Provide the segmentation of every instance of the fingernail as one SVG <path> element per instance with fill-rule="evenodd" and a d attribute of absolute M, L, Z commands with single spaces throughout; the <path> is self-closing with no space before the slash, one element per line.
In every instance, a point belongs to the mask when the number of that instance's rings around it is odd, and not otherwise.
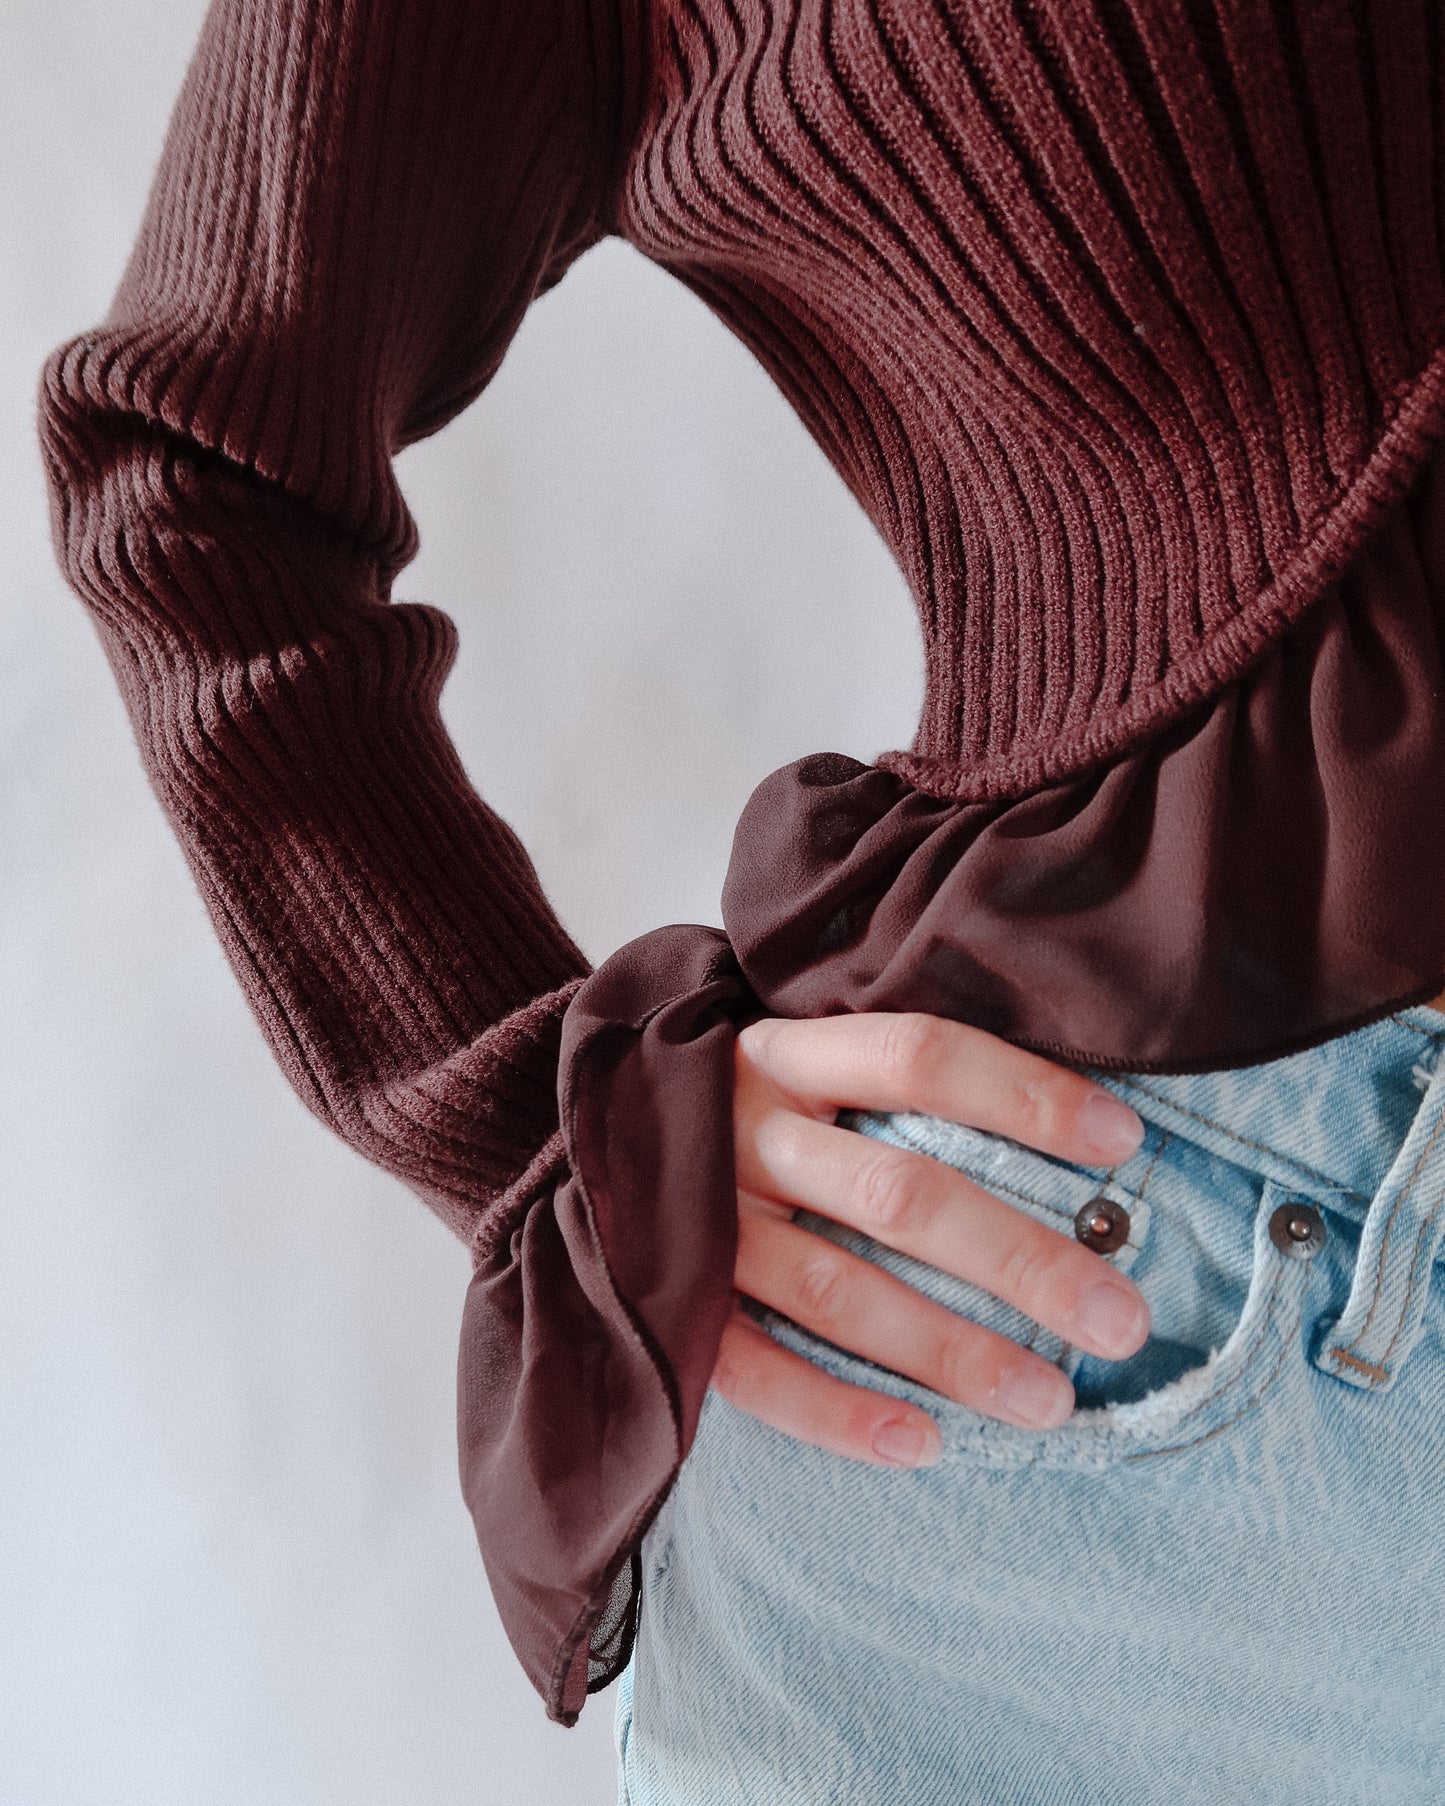
<path fill-rule="evenodd" d="M 903 1467 L 915 1467 L 936 1464 L 941 1451 L 941 1440 L 935 1427 L 916 1418 L 888 1420 L 875 1430 L 872 1441 L 874 1451 L 891 1464 Z"/>
<path fill-rule="evenodd" d="M 1102 1282 L 1087 1289 L 1082 1296 L 1077 1315 L 1078 1325 L 1087 1340 L 1105 1352 L 1124 1354 L 1131 1352 L 1140 1344 L 1147 1320 L 1147 1306 L 1136 1294 L 1110 1282 Z"/>
<path fill-rule="evenodd" d="M 1043 1428 L 1057 1427 L 1072 1413 L 1073 1403 L 1072 1390 L 1067 1380 L 1054 1369 L 1028 1367 L 1007 1372 L 1000 1381 L 996 1399 L 1006 1411 L 1030 1427 Z"/>
<path fill-rule="evenodd" d="M 1118 1161 L 1134 1153 L 1142 1143 L 1143 1121 L 1133 1109 L 1107 1092 L 1096 1091 L 1087 1098 L 1081 1109 L 1078 1121 L 1080 1131 L 1089 1145 L 1105 1161 Z"/>

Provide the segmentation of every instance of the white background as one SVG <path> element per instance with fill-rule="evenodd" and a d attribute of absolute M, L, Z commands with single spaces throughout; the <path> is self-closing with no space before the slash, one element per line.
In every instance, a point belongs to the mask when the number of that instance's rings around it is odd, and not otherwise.
<path fill-rule="evenodd" d="M 468 1271 L 464 1250 L 401 1185 L 355 1156 L 302 1109 L 255 1028 L 143 774 L 99 641 L 53 564 L 33 424 L 36 373 L 53 345 L 100 320 L 118 280 L 202 9 L 199 0 L 2 0 L 0 26 L 0 1041 L 0 1806 L 602 1806 L 615 1800 L 610 1693 L 592 1698 L 574 1731 L 551 1725 L 501 1635 L 456 1479 L 455 1343 Z M 714 921 L 735 817 L 768 771 L 811 750 L 870 757 L 910 740 L 922 685 L 917 631 L 902 581 L 876 535 L 754 361 L 691 295 L 622 245 L 603 244 L 533 309 L 495 384 L 466 415 L 399 464 L 424 545 L 394 593 L 439 604 L 458 620 L 463 648 L 443 708 L 474 783 L 525 838 L 559 914 L 593 960 L 665 921 Z"/>

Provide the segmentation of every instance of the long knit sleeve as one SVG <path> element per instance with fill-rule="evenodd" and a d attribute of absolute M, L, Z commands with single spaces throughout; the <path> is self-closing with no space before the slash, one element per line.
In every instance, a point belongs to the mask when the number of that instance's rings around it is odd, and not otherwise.
<path fill-rule="evenodd" d="M 144 762 L 268 1041 L 306 1103 L 355 1148 L 411 1183 L 464 1239 L 556 1133 L 557 1026 L 586 962 L 545 901 L 526 851 L 471 787 L 440 721 L 436 701 L 457 647 L 451 619 L 431 606 L 389 602 L 391 580 L 413 555 L 416 533 L 390 468 L 393 453 L 453 417 L 491 377 L 530 300 L 599 234 L 616 104 L 609 46 L 593 42 L 582 0 L 216 0 L 178 102 L 140 237 L 105 325 L 57 351 L 44 373 L 43 420 L 63 567 L 91 609 L 127 704 Z"/>
<path fill-rule="evenodd" d="M 443 425 L 486 386 L 531 300 L 602 234 L 629 83 L 618 16 L 585 0 L 215 0 L 179 100 L 139 240 L 106 322 L 53 355 L 43 377 L 41 420 L 62 566 L 92 613 L 124 696 L 143 761 L 266 1038 L 307 1106 L 357 1150 L 405 1180 L 470 1246 L 474 1262 L 457 1371 L 461 1478 L 504 1625 L 551 1714 L 567 1724 L 629 1654 L 637 1542 L 683 1456 L 730 1304 L 736 1214 L 728 1162 L 715 1160 L 701 1233 L 663 1264 L 679 1300 L 659 1326 L 618 1294 L 590 1197 L 574 1176 L 558 1106 L 564 1017 L 590 967 L 548 905 L 520 841 L 472 789 L 438 717 L 438 694 L 456 650 L 453 623 L 435 608 L 388 599 L 417 537 L 390 467 L 398 449 Z M 711 1033 L 695 1013 L 713 1144 L 728 1123 L 731 1060 L 726 1024 Z"/>

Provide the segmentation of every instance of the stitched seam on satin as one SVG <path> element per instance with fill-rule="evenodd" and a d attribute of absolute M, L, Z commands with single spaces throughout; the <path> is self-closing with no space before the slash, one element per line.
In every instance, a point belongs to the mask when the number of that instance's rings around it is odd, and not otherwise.
<path fill-rule="evenodd" d="M 553 1694 L 559 1697 L 578 1649 L 585 1640 L 588 1645 L 590 1659 L 590 1639 L 596 1620 L 595 1612 L 592 1623 L 586 1622 L 597 1593 L 609 1589 L 624 1565 L 631 1564 L 635 1545 L 645 1533 L 650 1522 L 649 1513 L 656 1515 L 676 1479 L 678 1467 L 674 1466 L 666 1480 L 645 1507 L 635 1515 L 621 1541 L 627 1553 L 609 1580 L 601 1583 L 594 1589 L 573 1621 L 551 1675 Z M 629 1603 L 629 1612 L 638 1610 L 640 1588 L 635 1588 Z M 633 1634 L 635 1639 L 637 1619 L 633 1618 Z M 585 1694 L 590 1695 L 594 1690 L 589 1684 Z"/>
<path fill-rule="evenodd" d="M 604 1251 L 602 1265 L 609 1284 L 660 1381 L 668 1403 L 679 1453 L 667 1476 L 650 1500 L 636 1512 L 621 1540 L 630 1562 L 635 1548 L 674 1485 L 681 1463 L 682 1426 L 675 1380 L 670 1363 L 662 1357 L 619 1286 Z M 594 1604 L 597 1593 L 609 1587 L 621 1571 L 621 1563 L 610 1578 L 593 1588 L 570 1626 L 550 1676 L 551 1694 L 559 1699 L 580 1644 L 589 1641 L 597 1619 Z M 718 983 L 732 957 L 731 945 L 724 941 L 708 959 L 700 989 Z M 575 1132 L 575 1081 L 559 1117 Z M 645 1013 L 641 1023 L 630 1028 L 637 1037 L 667 1004 L 666 998 Z M 578 1161 L 575 1173 L 595 1225 L 595 1208 Z M 629 1608 L 635 1613 L 639 1609 L 640 1587 L 635 1587 Z M 585 1691 L 587 1697 L 596 1689 L 589 1682 Z"/>

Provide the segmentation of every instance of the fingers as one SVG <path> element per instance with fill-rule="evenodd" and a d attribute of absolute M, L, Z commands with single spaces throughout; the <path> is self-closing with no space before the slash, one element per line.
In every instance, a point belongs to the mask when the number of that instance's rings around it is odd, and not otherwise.
<path fill-rule="evenodd" d="M 779 1088 L 831 1114 L 841 1107 L 929 1113 L 1004 1135 L 1062 1159 L 1089 1164 L 1113 1164 L 1132 1155 L 1142 1142 L 1143 1122 L 1129 1106 L 1083 1076 L 973 1026 L 918 1012 L 863 1013 L 797 1021 L 768 1017 L 742 1029 L 738 1049 Z"/>
<path fill-rule="evenodd" d="M 851 1226 L 901 1252 L 972 1283 L 1010 1303 L 1042 1325 L 1108 1359 L 1121 1359 L 1141 1348 L 1149 1329 L 1148 1306 L 1135 1286 L 1094 1251 L 1017 1210 L 944 1162 L 886 1144 L 780 1107 L 759 1116 L 737 1181 L 745 1190 L 806 1208 Z"/>
<path fill-rule="evenodd" d="M 733 1405 L 783 1433 L 839 1455 L 879 1465 L 906 1467 L 933 1465 L 941 1453 L 941 1438 L 932 1418 L 901 1401 L 842 1382 L 781 1346 L 737 1309 L 723 1334 L 711 1385 Z"/>
<path fill-rule="evenodd" d="M 945 1162 L 837 1128 L 838 1107 L 920 1112 L 959 1121 L 1080 1164 L 1115 1164 L 1138 1151 L 1145 1128 L 1136 1113 L 1081 1075 L 965 1024 L 917 1013 L 863 1014 L 798 1021 L 766 1018 L 743 1028 L 736 1042 L 735 1148 L 741 1214 L 736 1287 L 814 1333 L 985 1414 L 1037 1430 L 1056 1427 L 1073 1411 L 1074 1391 L 1062 1371 L 1010 1340 L 943 1308 L 873 1264 L 790 1221 L 800 1205 L 998 1296 L 1066 1340 L 1114 1361 L 1138 1351 L 1149 1334 L 1149 1308 L 1135 1286 L 1095 1252 L 1005 1202 Z M 862 1459 L 892 1459 L 874 1437 L 900 1402 L 835 1379 L 779 1345 L 740 1312 L 725 1336 L 716 1385 L 740 1407 L 797 1438 Z"/>
<path fill-rule="evenodd" d="M 807 1329 L 976 1410 L 1031 1429 L 1055 1428 L 1071 1414 L 1074 1404 L 1073 1386 L 1058 1368 L 1005 1337 L 972 1322 L 926 1298 L 905 1283 L 823 1237 L 753 1208 L 741 1211 L 737 1281 L 739 1291 L 770 1306 Z"/>

